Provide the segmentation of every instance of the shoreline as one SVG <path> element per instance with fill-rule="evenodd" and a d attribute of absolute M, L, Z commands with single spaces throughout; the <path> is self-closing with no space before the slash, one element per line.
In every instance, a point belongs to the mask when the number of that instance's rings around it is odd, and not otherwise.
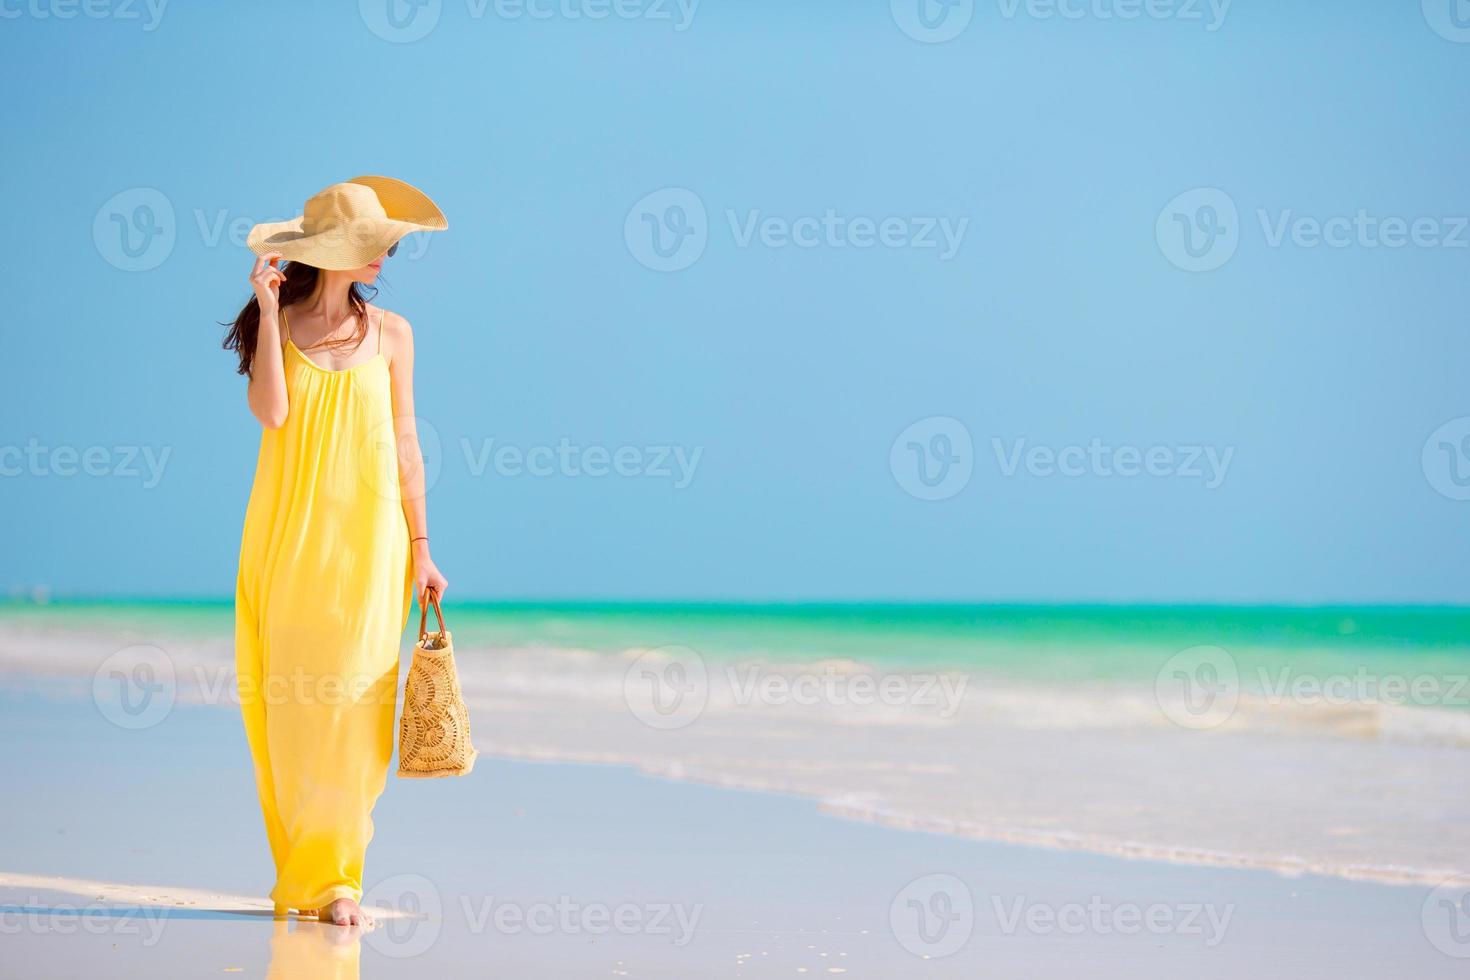
<path fill-rule="evenodd" d="M 389 924 L 367 933 L 271 916 L 267 899 L 248 897 L 268 876 L 269 860 L 249 799 L 249 773 L 241 768 L 224 781 L 199 757 L 175 772 L 159 768 L 139 776 L 142 786 L 108 814 L 80 814 L 63 799 L 42 798 L 43 822 L 61 818 L 78 839 L 63 863 L 96 870 L 88 876 L 0 872 L 0 913 L 7 925 L 7 961 L 28 975 L 188 976 L 222 972 L 261 976 L 358 976 L 392 977 L 480 975 L 491 968 L 508 975 L 567 976 L 848 975 L 858 977 L 1088 976 L 1135 980 L 1207 968 L 1211 975 L 1454 977 L 1461 966 L 1453 935 L 1420 923 L 1436 893 L 1307 874 L 1293 879 L 1246 869 L 1202 868 L 1081 853 L 1055 856 L 1034 848 L 895 830 L 825 815 L 810 800 L 644 777 L 626 767 L 487 761 L 475 776 L 424 792 L 415 784 L 391 783 L 374 816 L 380 831 L 370 851 L 364 907 Z M 203 806 L 219 823 L 182 834 L 149 818 L 157 808 L 187 802 L 192 782 L 214 772 L 218 797 Z M 209 712 L 189 712 L 170 733 L 162 727 L 138 734 L 153 749 L 218 742 L 234 729 Z M 119 820 L 151 852 L 127 861 L 98 829 Z M 0 840 L 0 867 L 58 863 L 42 854 L 18 859 L 21 840 Z M 352 960 L 342 975 L 324 969 L 341 956 Z M 194 881 L 185 887 L 131 884 L 143 881 Z M 98 732 L 106 724 L 95 718 L 80 726 Z M 605 803 L 589 820 L 588 801 Z"/>
<path fill-rule="evenodd" d="M 277 915 L 270 898 L 219 892 L 188 886 L 93 880 L 66 876 L 37 874 L 0 869 L 0 893 L 13 892 L 47 893 L 89 898 L 87 902 L 75 906 L 74 911 L 81 912 L 117 906 L 155 909 L 167 912 L 217 913 L 225 915 L 249 915 L 312 922 L 318 921 L 315 916 Z M 382 911 L 383 919 L 414 918 L 401 910 L 388 908 Z M 59 903 L 48 907 L 54 910 L 64 906 Z"/>
<path fill-rule="evenodd" d="M 516 753 L 483 748 L 481 754 L 504 761 L 538 764 L 588 765 L 624 768 L 643 776 L 673 783 L 805 799 L 815 803 L 819 812 L 841 819 L 901 831 L 1053 852 L 1074 853 L 1181 868 L 1202 868 L 1270 873 L 1284 879 L 1312 876 L 1384 886 L 1433 886 L 1469 872 L 1457 869 L 1424 869 L 1389 866 L 1336 866 L 1315 864 L 1297 859 L 1272 860 L 1255 856 L 1215 852 L 1183 846 L 1171 847 L 1140 842 L 1093 839 L 1068 831 L 1045 833 L 1019 828 L 997 827 L 910 815 L 839 798 L 826 798 L 800 791 L 691 772 L 681 767 L 658 767 L 602 753 L 569 754 L 531 751 Z"/>
<path fill-rule="evenodd" d="M 1470 829 L 1462 818 L 1470 792 L 1460 729 L 1429 737 L 1385 711 L 1260 711 L 1248 701 L 1218 732 L 1187 732 L 1160 715 L 1160 704 L 1122 684 L 1055 689 L 960 673 L 956 703 L 839 704 L 766 701 L 740 689 L 736 675 L 709 669 L 698 712 L 668 729 L 630 681 L 635 669 L 657 673 L 677 664 L 666 648 L 609 654 L 574 649 L 465 647 L 456 655 L 478 749 L 500 759 L 623 766 L 663 779 L 800 797 L 846 820 L 967 839 L 1190 866 L 1265 870 L 1287 878 L 1311 873 L 1380 884 L 1435 884 L 1465 871 L 1449 857 L 1470 853 Z M 170 709 L 196 705 L 238 711 L 234 703 L 219 703 L 233 683 L 232 639 L 88 624 L 78 629 L 0 623 L 0 675 L 9 687 L 56 701 L 93 700 L 103 716 L 127 726 L 97 686 L 103 665 L 126 672 L 153 659 L 170 680 Z M 762 681 L 788 682 L 820 668 L 839 683 L 912 678 L 914 674 L 848 660 L 756 663 Z M 1387 799 L 1360 785 L 1364 767 L 1386 781 Z"/>

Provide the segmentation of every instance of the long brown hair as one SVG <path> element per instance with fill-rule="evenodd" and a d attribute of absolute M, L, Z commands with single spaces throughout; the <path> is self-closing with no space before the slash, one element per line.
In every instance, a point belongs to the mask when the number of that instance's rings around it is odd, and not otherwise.
<path fill-rule="evenodd" d="M 253 295 L 234 320 L 222 344 L 223 349 L 236 351 L 239 359 L 237 374 L 250 375 L 256 349 L 259 330 L 260 310 L 258 301 Z M 285 279 L 279 286 L 278 307 L 283 309 L 310 295 L 316 286 L 320 273 L 318 268 L 298 262 L 289 262 L 284 265 Z M 333 349 L 357 346 L 367 334 L 367 303 L 376 293 L 376 289 L 354 281 L 349 288 L 349 301 L 360 327 L 353 337 L 331 342 L 327 346 Z"/>

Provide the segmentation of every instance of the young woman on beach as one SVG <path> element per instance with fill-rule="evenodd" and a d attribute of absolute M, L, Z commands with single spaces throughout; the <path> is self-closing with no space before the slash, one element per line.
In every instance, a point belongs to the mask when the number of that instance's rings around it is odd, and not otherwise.
<path fill-rule="evenodd" d="M 426 195 L 400 180 L 369 176 L 330 186 L 307 201 L 301 218 L 253 227 L 247 242 L 258 257 L 249 276 L 255 295 L 238 315 L 223 345 L 239 355 L 239 373 L 248 376 L 247 404 L 264 428 L 241 541 L 235 613 L 236 664 L 243 718 L 276 876 L 271 896 L 278 915 L 296 912 L 339 925 L 373 925 L 360 907 L 364 853 L 373 832 L 371 811 L 384 786 L 393 746 L 400 642 L 414 596 L 443 595 L 448 584 L 431 559 L 425 509 L 422 459 L 413 422 L 413 334 L 406 319 L 370 303 L 372 285 L 404 234 L 446 229 L 445 217 Z"/>

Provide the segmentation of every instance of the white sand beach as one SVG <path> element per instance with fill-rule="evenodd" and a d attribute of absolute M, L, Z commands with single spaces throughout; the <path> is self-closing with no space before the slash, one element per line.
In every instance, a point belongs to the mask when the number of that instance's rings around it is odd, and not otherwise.
<path fill-rule="evenodd" d="M 1200 733 L 1092 707 L 1026 720 L 1004 706 L 1019 695 L 955 676 L 899 704 L 845 704 L 833 691 L 801 704 L 800 678 L 855 676 L 857 664 L 766 666 L 765 695 L 750 697 L 750 665 L 706 664 L 697 709 L 640 695 L 637 678 L 685 656 L 676 650 L 616 657 L 565 649 L 464 649 L 459 659 L 483 760 L 469 779 L 391 782 L 377 812 L 365 902 L 384 921 L 365 936 L 269 914 L 269 864 L 237 712 L 227 692 L 228 643 L 219 638 L 7 624 L 0 636 L 0 691 L 7 742 L 28 746 L 2 763 L 19 800 L 0 846 L 0 909 L 20 976 L 372 975 L 705 976 L 1172 976 L 1177 975 L 1458 976 L 1470 944 L 1459 937 L 1467 787 L 1458 744 L 1327 731 L 1298 734 L 1242 729 Z M 167 704 L 124 705 L 105 680 L 143 666 Z"/>
<path fill-rule="evenodd" d="M 841 975 L 861 977 L 1085 976 L 1272 975 L 1310 977 L 1457 976 L 1462 966 L 1427 939 L 1420 924 L 1429 890 L 1249 871 L 1181 867 L 901 831 L 829 817 L 801 798 L 689 785 L 641 776 L 627 768 L 486 761 L 479 780 L 392 785 L 379 809 L 366 904 L 378 915 L 399 914 L 370 933 L 271 918 L 264 900 L 234 893 L 266 878 L 267 865 L 248 791 L 218 777 L 220 761 L 237 761 L 212 714 L 188 710 L 148 739 L 172 765 L 138 765 L 133 747 L 114 745 L 75 761 L 72 773 L 18 822 L 2 851 L 6 867 L 98 868 L 115 874 L 113 881 L 8 873 L 0 885 L 8 964 L 21 976 L 195 977 L 200 975 L 374 977 L 522 975 L 648 977 Z M 74 731 L 90 723 L 69 708 L 51 716 Z M 186 886 L 218 881 L 228 892 Z"/>
<path fill-rule="evenodd" d="M 976 672 L 881 668 L 845 659 L 794 661 L 712 659 L 683 647 L 631 648 L 615 655 L 552 646 L 487 648 L 462 644 L 458 661 L 480 748 L 502 758 L 625 765 L 661 777 L 810 797 L 835 816 L 981 839 L 1185 863 L 1432 885 L 1470 871 L 1470 712 L 1369 702 L 1313 705 L 1241 694 L 1228 719 L 1207 729 L 1182 726 L 1183 709 L 1158 698 L 1152 687 L 1111 681 L 1042 686 Z M 230 645 L 222 637 L 175 635 L 162 637 L 9 625 L 0 634 L 0 668 L 12 673 L 11 684 L 38 683 L 97 700 L 121 726 L 151 725 L 175 704 L 235 709 Z M 117 682 L 95 683 L 99 663 L 115 674 L 156 677 L 169 693 L 135 718 L 118 701 Z"/>

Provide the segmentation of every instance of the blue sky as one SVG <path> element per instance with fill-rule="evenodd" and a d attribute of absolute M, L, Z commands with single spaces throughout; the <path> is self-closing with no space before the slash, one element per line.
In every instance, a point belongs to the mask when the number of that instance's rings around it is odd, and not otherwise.
<path fill-rule="evenodd" d="M 1470 461 L 1467 310 L 1470 35 L 1445 3 L 1160 3 L 1137 17 L 1127 0 L 959 4 L 945 20 L 904 1 L 674 4 L 668 0 L 320 4 L 95 4 L 86 15 L 57 0 L 32 0 L 0 24 L 11 233 L 0 238 L 8 307 L 0 363 L 0 492 L 8 521 L 0 586 L 92 594 L 229 596 L 259 435 L 218 326 L 247 298 L 245 228 L 292 215 L 321 186 L 365 172 L 396 175 L 423 187 L 447 212 L 450 230 L 391 259 L 380 301 L 415 324 L 421 425 L 438 438 L 429 508 L 436 558 L 461 597 L 1303 602 L 1464 602 Z"/>

